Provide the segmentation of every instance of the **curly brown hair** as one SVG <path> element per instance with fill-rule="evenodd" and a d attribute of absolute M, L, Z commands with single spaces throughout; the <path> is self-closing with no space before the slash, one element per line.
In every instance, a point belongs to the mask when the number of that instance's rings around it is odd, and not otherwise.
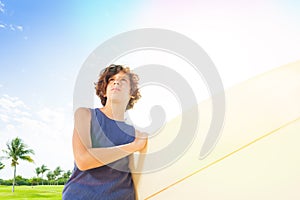
<path fill-rule="evenodd" d="M 107 97 L 105 97 L 107 86 L 109 82 L 110 77 L 111 77 L 117 74 L 122 71 L 123 72 L 128 75 L 128 76 L 130 80 L 130 93 L 131 97 L 127 105 L 126 110 L 132 109 L 134 105 L 141 97 L 139 90 L 138 85 L 139 78 L 137 74 L 131 72 L 129 67 L 125 67 L 121 65 L 118 65 L 112 64 L 107 67 L 101 72 L 97 83 L 95 83 L 96 94 L 101 100 L 102 105 L 104 106 L 106 105 Z"/>

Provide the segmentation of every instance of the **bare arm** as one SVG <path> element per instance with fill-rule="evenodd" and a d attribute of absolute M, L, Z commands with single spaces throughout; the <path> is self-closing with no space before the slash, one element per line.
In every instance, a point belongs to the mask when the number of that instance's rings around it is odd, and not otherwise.
<path fill-rule="evenodd" d="M 80 170 L 86 170 L 102 166 L 110 163 L 132 154 L 133 152 L 141 150 L 146 145 L 147 138 L 143 137 L 138 131 L 136 134 L 136 138 L 133 142 L 126 144 L 112 147 L 102 148 L 92 148 L 90 133 L 90 129 L 91 115 L 90 110 L 86 108 L 80 108 L 75 112 L 74 121 L 74 127 L 72 143 L 73 143 L 73 151 L 74 157 L 76 164 Z"/>

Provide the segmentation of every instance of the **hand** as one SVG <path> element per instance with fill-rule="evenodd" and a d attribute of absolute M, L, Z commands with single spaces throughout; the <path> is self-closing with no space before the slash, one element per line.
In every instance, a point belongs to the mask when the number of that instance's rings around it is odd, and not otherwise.
<path fill-rule="evenodd" d="M 143 133 L 137 130 L 136 129 L 134 144 L 135 142 L 136 147 L 136 151 L 142 151 L 146 146 L 148 139 L 148 135 L 147 133 Z"/>

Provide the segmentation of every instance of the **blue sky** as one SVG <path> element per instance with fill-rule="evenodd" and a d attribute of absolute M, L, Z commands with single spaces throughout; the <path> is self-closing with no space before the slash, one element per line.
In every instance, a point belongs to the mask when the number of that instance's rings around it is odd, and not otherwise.
<path fill-rule="evenodd" d="M 7 141 L 17 136 L 21 137 L 28 145 L 36 151 L 35 164 L 29 164 L 21 162 L 20 173 L 26 177 L 32 176 L 35 167 L 45 164 L 52 169 L 59 165 L 65 170 L 72 169 L 73 163 L 71 147 L 72 121 L 72 98 L 75 80 L 81 66 L 90 53 L 103 42 L 113 36 L 126 31 L 141 28 L 163 28 L 173 30 L 186 35 L 198 43 L 210 56 L 214 62 L 220 74 L 226 88 L 263 72 L 300 59 L 300 18 L 299 14 L 300 6 L 297 1 L 256 1 L 244 3 L 240 1 L 213 1 L 209 3 L 205 1 L 152 1 L 68 1 L 0 0 L 0 149 L 4 148 Z M 0 171 L 0 178 L 9 178 L 13 175 L 8 162 L 3 160 L 6 165 L 5 169 Z M 132 56 L 137 65 L 143 64 L 141 60 Z M 165 62 L 157 58 L 156 63 Z"/>
<path fill-rule="evenodd" d="M 111 35 L 125 29 L 126 31 L 126 23 L 130 23 L 130 13 L 126 12 L 126 18 L 123 17 L 124 11 L 134 9 L 137 5 L 134 1 L 132 4 L 122 4 L 117 1 L 110 3 L 99 1 L 99 3 L 84 4 L 80 1 L 64 1 L 62 2 L 48 1 L 39 2 L 33 1 L 1 1 L 4 6 L 4 11 L 1 15 L 0 22 L 5 28 L 0 29 L 1 57 L 1 82 L 4 91 L 9 91 L 11 95 L 21 95 L 29 99 L 23 99 L 30 102 L 33 97 L 38 99 L 43 97 L 57 104 L 67 101 L 72 90 L 66 93 L 73 83 L 76 73 L 87 56 L 98 44 L 103 38 L 107 38 Z M 54 93 L 61 98 L 53 98 Z M 118 24 L 114 27 L 110 24 Z"/>
<path fill-rule="evenodd" d="M 48 162 L 42 157 L 50 151 L 44 149 L 43 144 L 49 144 L 48 148 L 59 145 L 69 144 L 68 148 L 58 150 L 51 155 L 52 159 L 62 150 L 69 159 L 66 163 L 57 162 L 65 169 L 72 169 L 73 162 L 69 137 L 72 133 L 72 96 L 76 76 L 82 64 L 90 53 L 102 42 L 113 35 L 126 30 L 126 24 L 130 23 L 132 15 L 131 10 L 137 9 L 139 4 L 136 0 L 129 3 L 122 3 L 122 1 L 105 2 L 101 1 L 95 1 L 88 4 L 81 1 L 9 1 L 1 0 L 0 19 L 0 78 L 0 118 L 0 124 L 1 150 L 7 141 L 17 136 L 21 137 L 28 145 L 36 151 L 35 165 L 29 165 L 25 163 L 21 169 L 27 170 L 24 175 L 32 174 L 32 169 L 44 163 L 50 167 L 55 168 L 53 161 Z M 0 177 L 11 177 L 9 163 L 1 173 Z M 66 141 L 62 141 L 62 135 L 66 136 Z M 37 142 L 41 140 L 46 142 Z"/>

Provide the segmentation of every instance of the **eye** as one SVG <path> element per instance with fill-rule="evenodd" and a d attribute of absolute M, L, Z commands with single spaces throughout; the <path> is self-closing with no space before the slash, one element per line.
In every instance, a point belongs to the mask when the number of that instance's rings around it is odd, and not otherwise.
<path fill-rule="evenodd" d="M 124 78 L 120 80 L 123 82 L 128 82 L 128 80 Z"/>
<path fill-rule="evenodd" d="M 108 82 L 114 81 L 114 78 L 110 78 L 109 77 Z"/>

